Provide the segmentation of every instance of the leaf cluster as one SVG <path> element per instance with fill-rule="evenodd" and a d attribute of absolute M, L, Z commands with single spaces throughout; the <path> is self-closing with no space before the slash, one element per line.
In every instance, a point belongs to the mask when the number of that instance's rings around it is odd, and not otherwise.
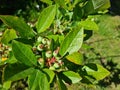
<path fill-rule="evenodd" d="M 28 88 L 31 90 L 50 90 L 51 85 L 55 83 L 57 83 L 59 90 L 67 90 L 66 84 L 71 84 L 80 82 L 80 81 L 87 84 L 94 84 L 101 80 L 110 74 L 110 72 L 103 67 L 97 64 L 92 63 L 84 64 L 84 61 L 83 56 L 80 50 L 81 47 L 87 34 L 85 31 L 98 30 L 98 27 L 93 17 L 91 18 L 87 17 L 91 14 L 95 14 L 100 13 L 97 11 L 102 11 L 107 9 L 110 5 L 109 4 L 109 0 L 55 0 L 41 0 L 42 2 L 47 4 L 48 6 L 41 11 L 38 19 L 34 26 L 31 26 L 27 24 L 22 20 L 19 17 L 7 15 L 0 15 L 0 18 L 8 27 L 7 31 L 6 29 L 1 39 L 1 44 L 5 44 L 13 48 L 11 49 L 13 50 L 9 51 L 9 55 L 6 56 L 7 60 L 3 61 L 0 62 L 0 66 L 4 66 L 2 72 L 2 80 L 3 88 L 5 88 L 4 85 L 9 81 L 14 81 L 27 78 Z M 8 88 L 10 88 L 10 84 L 9 82 Z"/>

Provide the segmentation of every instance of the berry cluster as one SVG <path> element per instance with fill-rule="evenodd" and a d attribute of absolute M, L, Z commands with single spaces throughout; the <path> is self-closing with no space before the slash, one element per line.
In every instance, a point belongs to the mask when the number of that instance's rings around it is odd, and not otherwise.
<path fill-rule="evenodd" d="M 3 61 L 7 60 L 9 53 L 11 50 L 12 49 L 8 46 L 4 44 L 0 43 L 0 57 L 1 61 Z"/>
<path fill-rule="evenodd" d="M 40 35 L 37 39 L 37 40 L 33 48 L 33 51 L 36 55 L 38 59 L 38 63 L 42 66 L 40 67 L 46 67 L 52 70 L 61 69 L 62 68 L 64 64 L 63 61 L 62 61 L 60 56 L 59 55 L 59 48 L 58 46 L 55 50 L 51 50 L 51 46 L 52 44 L 51 40 L 50 40 L 46 38 L 40 37 Z"/>

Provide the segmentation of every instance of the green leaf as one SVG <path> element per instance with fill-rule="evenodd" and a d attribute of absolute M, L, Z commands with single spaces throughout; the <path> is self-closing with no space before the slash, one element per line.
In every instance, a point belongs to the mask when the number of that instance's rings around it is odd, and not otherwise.
<path fill-rule="evenodd" d="M 89 0 L 85 6 L 84 7 L 84 11 L 86 15 L 94 13 L 100 10 L 101 12 L 101 10 L 105 10 L 109 8 L 110 6 L 110 0 Z"/>
<path fill-rule="evenodd" d="M 5 83 L 4 81 L 3 88 L 6 88 L 4 89 L 9 90 L 10 86 L 11 88 L 11 83 L 13 82 L 9 81 L 6 81 Z"/>
<path fill-rule="evenodd" d="M 55 76 L 55 74 L 52 70 L 48 69 L 43 69 L 43 71 L 47 74 L 48 78 L 49 84 L 52 83 L 53 80 Z"/>
<path fill-rule="evenodd" d="M 35 68 L 29 68 L 24 65 L 19 63 L 14 63 L 16 64 L 11 64 L 6 67 L 5 70 L 4 75 L 5 81 L 12 80 L 10 81 L 15 81 L 21 79 L 22 79 L 33 73 L 34 69 Z"/>
<path fill-rule="evenodd" d="M 69 61 L 79 65 L 82 65 L 83 61 L 83 55 L 82 54 L 78 52 L 75 52 L 67 56 L 66 57 L 68 61 L 69 59 Z"/>
<path fill-rule="evenodd" d="M 10 43 L 8 42 L 16 38 L 17 37 L 16 32 L 12 29 L 8 29 L 6 30 L 5 31 L 3 35 L 2 34 L 1 42 L 5 44 L 6 44 Z"/>
<path fill-rule="evenodd" d="M 72 82 L 73 83 L 77 83 L 82 79 L 80 75 L 79 74 L 72 71 L 66 71 L 62 73 L 64 74 L 64 75 L 69 78 Z"/>
<path fill-rule="evenodd" d="M 89 64 L 88 64 L 82 68 L 86 71 L 87 75 L 89 75 L 93 77 L 97 80 L 102 80 L 103 79 L 111 73 L 106 69 L 100 65 L 91 63 Z"/>
<path fill-rule="evenodd" d="M 49 5 L 52 5 L 52 1 L 50 0 L 39 0 Z"/>
<path fill-rule="evenodd" d="M 65 9 L 67 9 L 67 7 L 65 3 L 65 0 L 55 0 L 56 3 Z"/>
<path fill-rule="evenodd" d="M 30 48 L 26 45 L 22 43 L 17 41 L 13 41 L 12 43 L 12 47 L 15 58 L 19 61 L 23 63 L 28 66 L 32 66 L 37 65 L 37 60 L 31 49 L 32 48 Z"/>
<path fill-rule="evenodd" d="M 92 85 L 97 84 L 98 81 L 95 79 L 89 76 L 85 76 L 85 74 L 82 78 L 81 82 L 87 84 L 88 85 Z"/>
<path fill-rule="evenodd" d="M 50 90 L 50 86 L 47 79 L 46 75 L 42 72 L 38 70 L 36 70 L 35 69 L 34 74 L 31 74 L 28 79 L 29 90 Z"/>
<path fill-rule="evenodd" d="M 57 82 L 59 90 L 67 90 L 67 88 L 65 84 L 64 83 L 61 78 L 57 77 Z"/>
<path fill-rule="evenodd" d="M 84 15 L 83 10 L 79 5 L 79 4 L 75 6 L 73 10 L 73 19 L 76 21 L 80 21 L 83 16 Z M 79 12 L 79 13 L 78 14 L 78 12 Z"/>
<path fill-rule="evenodd" d="M 60 55 L 64 56 L 67 52 L 68 53 L 71 54 L 78 51 L 80 49 L 83 42 L 83 28 L 82 28 L 78 26 L 79 27 L 77 27 L 68 33 L 60 47 L 60 53 L 59 51 Z"/>
<path fill-rule="evenodd" d="M 46 31 L 52 23 L 55 17 L 56 11 L 56 5 L 51 5 L 53 6 L 50 6 L 46 8 L 42 11 L 40 15 L 36 26 L 38 33 L 40 33 Z"/>
<path fill-rule="evenodd" d="M 110 7 L 110 0 L 92 0 L 93 5 L 94 9 L 100 9 L 98 10 L 107 9 Z"/>
<path fill-rule="evenodd" d="M 78 24 L 83 27 L 85 28 L 83 29 L 90 30 L 98 30 L 98 26 L 94 21 L 88 20 L 84 20 L 86 21 L 82 21 Z"/>
<path fill-rule="evenodd" d="M 5 15 L 0 15 L 0 19 L 6 24 L 10 27 L 19 32 L 20 36 L 26 38 L 35 36 L 34 35 L 34 34 L 32 30 L 24 21 L 19 18 L 15 16 Z"/>
<path fill-rule="evenodd" d="M 60 45 L 64 39 L 64 36 L 62 35 L 48 35 L 47 38 L 52 39 L 55 41 L 59 40 Z"/>

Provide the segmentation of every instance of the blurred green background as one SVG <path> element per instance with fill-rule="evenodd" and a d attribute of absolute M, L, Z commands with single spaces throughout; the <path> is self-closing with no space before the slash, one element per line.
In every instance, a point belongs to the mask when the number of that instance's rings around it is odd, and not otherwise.
<path fill-rule="evenodd" d="M 82 50 L 83 54 L 84 54 L 85 62 L 93 62 L 98 63 L 102 65 L 106 68 L 111 72 L 111 75 L 98 83 L 98 85 L 94 86 L 87 86 L 83 84 L 79 83 L 71 86 L 68 86 L 69 90 L 74 90 L 72 89 L 81 90 L 120 90 L 120 0 L 110 0 L 111 2 L 111 8 L 109 8 L 109 12 L 104 15 L 98 17 L 98 19 L 99 31 L 94 32 L 93 36 L 89 39 L 90 40 L 85 41 L 85 45 L 89 45 L 89 47 L 85 49 Z M 5 15 L 15 15 L 20 17 L 26 21 L 26 22 L 33 23 L 36 21 L 39 15 L 39 11 L 41 11 L 44 7 L 48 6 L 39 0 L 0 0 L 0 14 Z M 0 31 L 4 31 L 5 27 L 0 20 Z"/>

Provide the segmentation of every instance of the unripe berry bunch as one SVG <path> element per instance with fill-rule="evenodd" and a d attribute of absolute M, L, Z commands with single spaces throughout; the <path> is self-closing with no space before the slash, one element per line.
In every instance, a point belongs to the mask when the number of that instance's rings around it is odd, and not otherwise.
<path fill-rule="evenodd" d="M 54 51 L 53 48 L 54 46 L 50 39 L 41 37 L 39 36 L 37 39 L 37 40 L 33 48 L 33 52 L 35 53 L 37 58 L 38 58 L 38 63 L 39 63 L 41 67 L 46 67 L 52 70 L 54 70 L 61 69 L 64 65 L 63 61 L 62 61 L 60 56 L 59 55 L 59 47 L 56 47 Z"/>
<path fill-rule="evenodd" d="M 11 50 L 12 49 L 8 46 L 4 44 L 0 43 L 0 61 L 3 61 L 7 60 L 9 53 Z"/>

